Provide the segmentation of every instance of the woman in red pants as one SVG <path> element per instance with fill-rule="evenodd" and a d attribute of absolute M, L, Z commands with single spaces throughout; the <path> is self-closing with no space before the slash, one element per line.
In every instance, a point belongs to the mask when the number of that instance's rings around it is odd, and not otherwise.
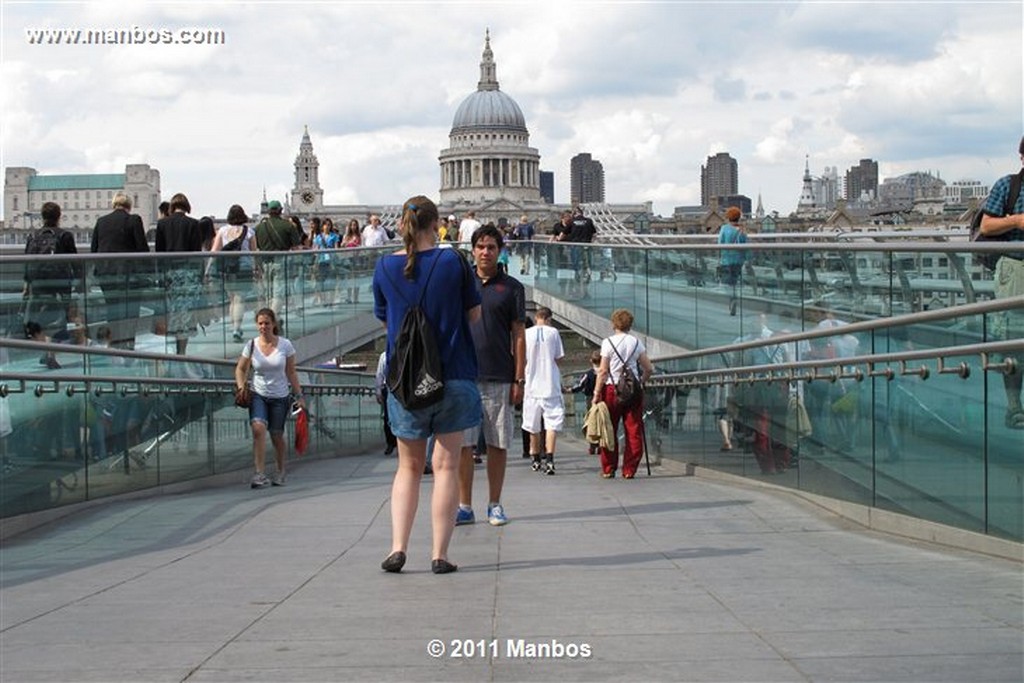
<path fill-rule="evenodd" d="M 625 433 L 622 468 L 622 477 L 630 480 L 634 477 L 643 454 L 643 396 L 624 407 L 617 399 L 616 386 L 625 367 L 629 366 L 643 385 L 653 373 L 653 367 L 647 355 L 645 346 L 639 338 L 630 334 L 634 318 L 631 312 L 626 309 L 617 309 L 610 316 L 614 334 L 601 341 L 601 362 L 597 375 L 593 398 L 594 403 L 604 401 L 607 405 L 615 434 L 622 420 Z M 619 463 L 618 441 L 616 437 L 614 449 L 600 448 L 600 456 L 603 478 L 613 478 Z"/>

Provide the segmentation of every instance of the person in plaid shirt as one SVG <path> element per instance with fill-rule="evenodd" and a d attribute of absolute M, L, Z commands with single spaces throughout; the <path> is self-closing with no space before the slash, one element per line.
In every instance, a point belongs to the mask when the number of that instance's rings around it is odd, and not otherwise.
<path fill-rule="evenodd" d="M 988 236 L 1005 235 L 1005 239 L 1014 242 L 1024 242 L 1024 192 L 1019 193 L 1009 213 L 1006 207 L 1013 175 L 1008 175 L 999 179 L 992 188 L 982 210 L 984 214 L 980 226 L 981 234 Z M 997 262 L 994 274 L 996 298 L 1024 296 L 1024 243 L 1021 251 L 1002 255 Z M 1022 371 L 1004 375 L 1003 379 L 1007 398 L 1006 427 L 1014 429 L 1024 429 L 1024 408 L 1021 403 L 1022 381 Z M 995 339 L 1018 339 L 1024 337 L 1024 311 L 1014 310 L 996 314 L 993 327 Z M 1024 137 L 1022 137 L 1018 151 L 1024 165 Z M 1017 358 L 1019 366 L 1022 359 Z M 1024 168 L 1020 172 L 1024 177 Z"/>

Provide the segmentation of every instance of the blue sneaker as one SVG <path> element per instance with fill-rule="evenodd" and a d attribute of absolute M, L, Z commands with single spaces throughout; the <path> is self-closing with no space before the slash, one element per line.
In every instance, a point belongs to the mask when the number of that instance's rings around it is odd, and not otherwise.
<path fill-rule="evenodd" d="M 504 512 L 502 505 L 499 502 L 499 504 L 488 505 L 488 520 L 491 525 L 495 526 L 499 526 L 507 524 L 508 520 Z"/>
<path fill-rule="evenodd" d="M 472 509 L 466 509 L 459 507 L 456 514 L 455 526 L 471 524 L 475 523 L 475 515 Z"/>

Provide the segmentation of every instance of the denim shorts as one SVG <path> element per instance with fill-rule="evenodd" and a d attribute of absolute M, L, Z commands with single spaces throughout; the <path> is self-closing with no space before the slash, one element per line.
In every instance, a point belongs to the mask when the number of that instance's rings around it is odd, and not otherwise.
<path fill-rule="evenodd" d="M 480 395 L 475 382 L 471 380 L 446 380 L 444 384 L 444 395 L 441 401 L 429 407 L 413 410 L 406 409 L 390 392 L 387 398 L 388 416 L 391 428 L 396 437 L 410 440 L 425 439 L 432 435 L 459 432 L 480 422 L 482 412 Z"/>
<path fill-rule="evenodd" d="M 253 391 L 251 405 L 249 411 L 250 422 L 259 421 L 267 425 L 268 431 L 272 433 L 283 433 L 286 420 L 290 409 L 291 399 L 287 396 L 279 398 L 264 397 Z"/>

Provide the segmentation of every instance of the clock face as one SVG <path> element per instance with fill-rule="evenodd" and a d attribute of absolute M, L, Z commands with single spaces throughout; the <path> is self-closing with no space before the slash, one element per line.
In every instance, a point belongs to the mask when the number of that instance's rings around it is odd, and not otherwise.
<path fill-rule="evenodd" d="M 302 201 L 307 204 L 313 204 L 315 197 L 312 191 L 307 190 L 302 193 L 301 196 Z"/>

